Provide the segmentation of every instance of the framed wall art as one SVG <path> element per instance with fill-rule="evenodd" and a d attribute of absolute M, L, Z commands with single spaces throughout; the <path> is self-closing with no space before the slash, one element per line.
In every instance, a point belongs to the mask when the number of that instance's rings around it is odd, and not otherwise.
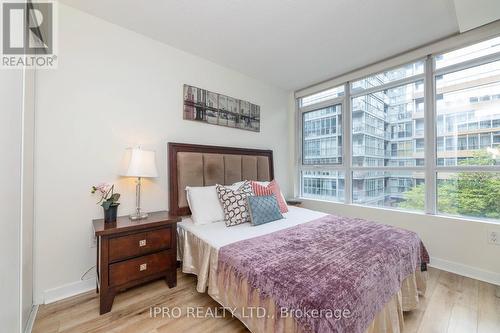
<path fill-rule="evenodd" d="M 258 132 L 260 132 L 260 106 L 249 102 L 188 85 L 184 85 L 183 102 L 183 119 L 204 122 L 210 124 L 223 126 Z"/>

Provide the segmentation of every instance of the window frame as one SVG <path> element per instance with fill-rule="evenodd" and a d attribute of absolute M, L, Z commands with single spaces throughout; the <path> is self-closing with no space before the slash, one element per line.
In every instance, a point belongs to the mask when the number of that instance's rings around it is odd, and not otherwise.
<path fill-rule="evenodd" d="M 353 171 L 385 171 L 389 172 L 408 171 L 424 172 L 425 192 L 425 207 L 423 213 L 432 215 L 449 216 L 438 212 L 437 181 L 438 173 L 447 172 L 500 172 L 500 165 L 479 166 L 459 165 L 450 166 L 445 163 L 439 166 L 437 157 L 438 147 L 437 99 L 436 82 L 437 78 L 446 74 L 482 65 L 496 61 L 500 61 L 500 52 L 487 55 L 436 69 L 436 57 L 442 54 L 472 45 L 499 36 L 498 31 L 494 34 L 490 34 L 480 39 L 470 40 L 464 43 L 434 51 L 424 57 L 408 58 L 394 65 L 386 67 L 372 66 L 378 69 L 370 74 L 361 69 L 359 75 L 349 75 L 347 80 L 340 82 L 336 79 L 331 80 L 335 85 L 328 87 L 321 83 L 322 88 L 315 92 L 307 87 L 308 95 L 295 95 L 296 121 L 296 153 L 298 157 L 296 163 L 295 195 L 307 200 L 320 200 L 303 196 L 302 180 L 302 171 L 311 170 L 330 170 L 344 173 L 344 200 L 337 203 L 381 209 L 396 210 L 390 207 L 381 207 L 352 203 L 353 183 Z M 404 166 L 353 166 L 352 155 L 352 113 L 351 106 L 353 98 L 416 82 L 423 80 L 424 88 L 424 165 Z M 303 113 L 340 104 L 342 109 L 342 164 L 303 165 L 302 161 L 303 145 Z M 424 61 L 424 69 L 423 73 L 401 79 L 353 93 L 350 88 L 352 82 L 418 61 Z M 344 95 L 316 104 L 300 107 L 300 99 L 315 93 L 338 86 L 344 86 Z M 469 220 L 478 220 L 483 221 L 489 219 L 464 216 L 452 216 Z M 443 116 L 443 148 L 446 149 L 445 139 L 446 135 L 445 120 Z M 481 136 L 477 135 L 478 147 L 481 148 Z M 490 139 L 493 143 L 493 134 Z"/>

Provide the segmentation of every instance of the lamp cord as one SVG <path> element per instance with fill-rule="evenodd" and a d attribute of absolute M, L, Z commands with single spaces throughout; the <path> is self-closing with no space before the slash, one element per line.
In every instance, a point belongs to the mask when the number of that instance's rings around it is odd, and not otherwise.
<path fill-rule="evenodd" d="M 93 266 L 86 270 L 83 274 L 80 279 L 82 280 L 80 281 L 87 280 L 89 279 L 84 279 L 87 274 L 93 269 L 97 266 L 95 265 L 93 265 Z"/>

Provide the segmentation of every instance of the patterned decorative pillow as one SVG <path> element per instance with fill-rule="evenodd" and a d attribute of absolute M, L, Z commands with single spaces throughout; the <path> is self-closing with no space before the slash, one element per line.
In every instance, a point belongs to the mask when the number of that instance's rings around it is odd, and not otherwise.
<path fill-rule="evenodd" d="M 283 217 L 280 212 L 277 200 L 275 195 L 271 195 L 267 196 L 247 196 L 248 207 L 250 215 L 251 224 L 255 226 L 263 224 L 282 219 Z"/>
<path fill-rule="evenodd" d="M 226 226 L 232 226 L 251 221 L 250 220 L 247 204 L 247 197 L 253 195 L 251 183 L 245 182 L 236 190 L 230 187 L 217 184 L 216 189 L 219 200 L 222 204 L 225 217 Z"/>
<path fill-rule="evenodd" d="M 288 212 L 288 207 L 281 194 L 280 188 L 278 184 L 274 179 L 266 186 L 261 185 L 257 182 L 253 181 L 251 183 L 254 195 L 259 196 L 275 195 L 277 201 L 280 209 L 280 213 L 284 213 Z"/>

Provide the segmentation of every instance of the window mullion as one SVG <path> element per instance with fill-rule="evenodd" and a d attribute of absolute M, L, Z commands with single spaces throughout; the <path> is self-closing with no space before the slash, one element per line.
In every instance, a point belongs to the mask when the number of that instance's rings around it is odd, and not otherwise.
<path fill-rule="evenodd" d="M 437 193 L 436 180 L 436 125 L 436 112 L 435 108 L 436 104 L 435 94 L 434 73 L 434 63 L 432 57 L 428 56 L 425 62 L 424 95 L 424 115 L 425 133 L 424 142 L 425 148 L 424 152 L 425 164 L 425 212 L 428 214 L 436 214 L 436 197 Z"/>
<path fill-rule="evenodd" d="M 471 165 L 462 165 L 458 166 L 438 166 L 437 169 L 438 172 L 500 172 L 500 166 L 496 165 L 482 165 L 477 166 Z"/>
<path fill-rule="evenodd" d="M 317 103 L 301 107 L 298 105 L 299 112 L 301 113 L 305 113 L 316 110 L 321 109 L 340 104 L 342 104 L 343 100 L 344 100 L 344 96 L 340 96 L 335 98 L 324 101 Z M 298 101 L 297 104 L 299 104 Z"/>
<path fill-rule="evenodd" d="M 470 68 L 475 67 L 493 62 L 500 60 L 500 52 L 490 54 L 477 58 L 454 64 L 434 70 L 435 75 L 442 75 L 447 73 L 454 72 Z"/>
<path fill-rule="evenodd" d="M 420 172 L 425 171 L 425 167 L 394 167 L 390 166 L 376 167 L 368 167 L 362 166 L 364 167 L 352 167 L 351 170 L 352 171 L 399 171 L 403 172 L 408 171 L 415 171 Z"/>
<path fill-rule="evenodd" d="M 345 167 L 343 165 L 337 164 L 302 164 L 300 167 L 301 170 L 311 171 L 324 170 L 344 171 Z"/>
<path fill-rule="evenodd" d="M 344 200 L 346 204 L 352 204 L 352 143 L 351 145 L 352 137 L 352 118 L 351 105 L 350 86 L 350 82 L 345 83 L 345 98 L 343 106 L 345 110 L 343 120 L 343 163 L 345 167 L 344 184 Z"/>
<path fill-rule="evenodd" d="M 303 148 L 302 117 L 303 117 L 299 107 L 299 99 L 296 99 L 295 102 L 296 126 L 297 139 L 296 148 L 296 171 L 294 179 L 294 193 L 293 193 L 295 197 L 302 197 L 302 184 L 301 173 Z"/>

